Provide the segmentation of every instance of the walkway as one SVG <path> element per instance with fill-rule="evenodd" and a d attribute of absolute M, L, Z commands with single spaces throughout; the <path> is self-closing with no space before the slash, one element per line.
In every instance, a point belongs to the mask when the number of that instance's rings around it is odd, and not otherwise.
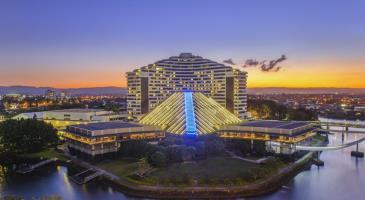
<path fill-rule="evenodd" d="M 71 180 L 72 180 L 78 184 L 84 184 L 99 176 L 103 175 L 103 172 L 102 172 L 98 170 L 93 168 L 90 168 L 86 170 L 72 176 L 70 176 Z"/>
<path fill-rule="evenodd" d="M 299 150 L 317 151 L 335 150 L 346 148 L 357 144 L 360 143 L 365 140 L 365 137 L 362 138 L 348 143 L 347 143 L 335 146 L 322 146 L 318 147 L 310 146 L 296 146 L 296 149 Z"/>
<path fill-rule="evenodd" d="M 79 165 L 86 168 L 92 168 L 102 173 L 103 173 L 104 176 L 108 176 L 108 178 L 112 180 L 116 180 L 120 179 L 119 177 L 113 174 L 98 167 L 87 162 L 81 160 L 71 155 L 66 151 L 65 150 L 64 155 L 65 155 L 69 158 L 74 162 Z"/>
<path fill-rule="evenodd" d="M 19 169 L 15 172 L 20 173 L 22 173 L 23 174 L 31 172 L 37 168 L 52 162 L 57 161 L 57 158 L 53 158 L 45 160 L 44 160 L 40 162 L 33 165 L 28 166 L 24 168 Z"/>
<path fill-rule="evenodd" d="M 265 157 L 255 160 L 241 157 L 236 155 L 234 152 L 226 150 L 225 152 L 228 154 L 233 158 L 244 161 L 255 164 L 262 164 L 266 162 L 267 160 L 271 158 L 272 157 Z"/>
<path fill-rule="evenodd" d="M 317 125 L 328 126 L 326 125 L 331 126 L 343 126 L 358 128 L 365 128 L 365 125 L 363 124 L 358 123 L 358 122 L 351 121 L 347 121 L 339 122 L 341 121 L 335 122 L 331 122 L 315 121 L 307 121 L 305 122 L 311 123 Z"/>
<path fill-rule="evenodd" d="M 365 131 L 351 130 L 346 130 L 348 131 L 344 130 L 337 130 L 329 129 L 317 128 L 316 131 L 326 131 L 330 132 L 343 133 L 354 133 L 365 134 Z"/>

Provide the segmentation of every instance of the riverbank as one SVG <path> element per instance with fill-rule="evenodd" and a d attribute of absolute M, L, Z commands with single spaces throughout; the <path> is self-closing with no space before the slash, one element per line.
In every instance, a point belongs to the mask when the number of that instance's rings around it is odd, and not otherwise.
<path fill-rule="evenodd" d="M 68 176 L 74 174 L 89 168 L 93 168 L 103 172 L 102 176 L 98 178 L 101 181 L 116 188 L 125 194 L 131 196 L 145 198 L 168 199 L 184 199 L 197 198 L 201 199 L 224 198 L 233 198 L 257 196 L 273 192 L 280 188 L 284 184 L 303 170 L 309 167 L 312 163 L 313 153 L 309 153 L 290 165 L 280 168 L 277 172 L 272 174 L 268 177 L 262 178 L 251 183 L 245 183 L 242 185 L 231 183 L 219 185 L 207 185 L 203 186 L 198 184 L 195 186 L 186 186 L 182 185 L 176 186 L 165 186 L 154 182 L 155 185 L 147 185 L 142 182 L 140 183 L 133 182 L 122 176 L 113 173 L 114 171 L 110 170 L 106 170 L 102 168 L 68 155 L 64 155 L 66 159 L 59 160 L 55 163 L 58 165 L 66 166 L 69 170 Z M 54 153 L 47 153 L 46 155 L 54 156 Z M 119 169 L 123 166 L 118 165 Z"/>
<path fill-rule="evenodd" d="M 284 181 L 283 186 L 267 194 L 246 199 L 265 200 L 292 199 L 300 200 L 315 199 L 329 199 L 333 200 L 352 199 L 362 199 L 364 195 L 364 191 L 362 187 L 365 183 L 365 160 L 352 157 L 350 155 L 351 148 L 333 151 L 323 151 L 319 158 L 325 162 L 325 167 L 317 167 L 313 165 L 307 170 L 303 170 L 293 178 L 287 181 Z M 71 172 L 69 167 L 65 167 L 51 164 L 27 175 L 9 175 L 11 168 L 8 170 L 2 170 L 0 165 L 0 196 L 20 196 L 26 199 L 39 199 L 46 196 L 57 195 L 64 199 L 114 200 L 117 199 L 125 200 L 132 199 L 147 199 L 145 198 L 131 197 L 134 195 L 127 195 L 121 187 L 109 181 L 105 178 L 101 178 L 83 185 L 77 185 L 70 180 L 67 175 L 77 173 L 79 170 Z M 341 133 L 334 133 L 329 136 L 329 144 L 341 144 Z M 354 140 L 359 137 L 363 137 L 363 134 L 349 134 L 345 138 L 345 142 Z M 359 147 L 360 151 L 365 151 L 365 143 L 361 143 Z"/>
<path fill-rule="evenodd" d="M 125 194 L 131 196 L 147 198 L 166 199 L 187 199 L 196 198 L 201 199 L 234 198 L 258 196 L 273 192 L 280 188 L 285 183 L 290 180 L 303 170 L 308 168 L 312 163 L 313 153 L 308 153 L 300 159 L 288 166 L 281 169 L 275 174 L 266 179 L 255 182 L 254 183 L 241 186 L 234 186 L 236 185 L 228 186 L 177 186 L 179 187 L 156 185 L 156 186 L 137 184 L 122 178 L 113 178 L 107 175 L 102 176 L 107 183 L 117 187 Z"/>
<path fill-rule="evenodd" d="M 275 173 L 266 178 L 260 179 L 251 183 L 246 183 L 242 185 L 229 183 L 220 185 L 206 185 L 186 186 L 182 185 L 176 186 L 166 186 L 156 183 L 153 185 L 147 185 L 142 182 L 140 183 L 133 182 L 124 177 L 119 176 L 109 171 L 67 155 L 62 159 L 57 161 L 55 164 L 65 166 L 69 169 L 69 175 L 71 175 L 88 168 L 95 168 L 105 173 L 97 179 L 116 188 L 125 194 L 131 196 L 145 198 L 168 199 L 184 199 L 197 198 L 201 199 L 224 198 L 229 198 L 250 197 L 262 195 L 276 191 L 285 183 L 290 180 L 303 170 L 309 167 L 312 163 L 313 152 L 308 154 L 291 164 L 280 169 Z M 53 156 L 53 153 L 49 153 L 45 155 Z"/>
<path fill-rule="evenodd" d="M 98 179 L 107 185 L 113 186 L 127 196 L 146 198 L 167 199 L 184 199 L 197 198 L 201 199 L 224 198 L 233 198 L 257 196 L 276 191 L 278 189 L 285 183 L 303 170 L 310 166 L 313 154 L 309 153 L 289 166 L 281 169 L 275 174 L 269 178 L 242 186 L 212 186 L 180 187 L 152 186 L 136 184 L 125 179 L 107 172 L 101 177 Z M 69 173 L 69 175 L 76 173 L 81 169 L 94 166 L 92 165 L 74 158 L 72 162 L 66 162 L 58 160 L 55 165 L 67 166 Z"/>

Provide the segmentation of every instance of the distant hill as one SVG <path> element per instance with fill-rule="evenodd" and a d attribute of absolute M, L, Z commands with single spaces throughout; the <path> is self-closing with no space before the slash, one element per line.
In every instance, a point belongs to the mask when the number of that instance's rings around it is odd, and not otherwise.
<path fill-rule="evenodd" d="M 247 90 L 249 94 L 279 94 L 283 93 L 288 94 L 337 94 L 335 93 L 344 94 L 365 94 L 365 88 L 295 88 L 275 87 L 271 87 L 267 88 L 248 88 Z"/>
<path fill-rule="evenodd" d="M 46 90 L 55 90 L 58 95 L 62 91 L 67 91 L 69 94 L 74 95 L 119 95 L 127 93 L 127 89 L 122 87 L 102 87 L 80 88 L 62 88 L 44 87 L 22 86 L 0 86 L 0 95 L 15 93 L 31 95 L 44 95 Z M 283 93 L 290 94 L 333 94 L 337 93 L 358 94 L 365 94 L 365 88 L 358 89 L 346 88 L 296 88 L 274 87 L 267 88 L 248 88 L 247 90 L 249 94 L 279 94 Z"/>
<path fill-rule="evenodd" d="M 47 89 L 48 90 L 54 90 L 58 94 L 62 91 L 67 91 L 69 94 L 74 95 L 119 95 L 128 93 L 126 88 L 118 87 L 102 87 L 80 88 L 63 88 L 43 87 L 21 86 L 0 86 L 0 95 L 8 94 L 13 93 L 23 94 L 30 95 L 44 95 Z"/>

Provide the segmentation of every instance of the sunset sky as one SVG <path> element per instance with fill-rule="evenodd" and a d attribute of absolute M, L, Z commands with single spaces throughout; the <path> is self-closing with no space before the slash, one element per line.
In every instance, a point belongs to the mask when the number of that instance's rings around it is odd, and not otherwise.
<path fill-rule="evenodd" d="M 197 0 L 144 0 L 86 1 L 65 0 L 61 1 L 39 0 L 0 0 L 0 86 L 17 85 L 68 87 L 125 86 L 125 72 L 183 52 L 190 52 L 218 62 L 231 58 L 237 65 L 235 67 L 248 71 L 249 75 L 248 87 L 338 87 L 365 88 L 365 0 L 312 0 L 300 1 L 286 0 L 258 1 L 234 0 L 209 1 Z M 241 68 L 247 59 L 255 59 L 260 61 L 276 59 L 285 54 L 288 59 L 278 64 L 283 68 L 277 72 L 262 72 L 256 67 Z"/>

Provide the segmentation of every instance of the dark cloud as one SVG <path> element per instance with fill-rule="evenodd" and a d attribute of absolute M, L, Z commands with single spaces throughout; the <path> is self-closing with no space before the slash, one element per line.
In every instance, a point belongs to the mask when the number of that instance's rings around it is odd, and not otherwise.
<path fill-rule="evenodd" d="M 282 56 L 277 59 L 268 61 L 268 63 L 266 60 L 262 61 L 258 61 L 253 59 L 248 59 L 242 67 L 259 67 L 260 70 L 264 72 L 276 72 L 280 71 L 282 67 L 280 66 L 278 66 L 278 64 L 286 60 L 288 58 L 284 55 L 280 55 Z"/>
<path fill-rule="evenodd" d="M 232 65 L 236 65 L 231 58 L 230 59 L 224 60 L 223 63 Z"/>
<path fill-rule="evenodd" d="M 259 65 L 261 63 L 258 61 L 253 59 L 250 59 L 246 60 L 244 65 L 241 67 L 245 67 L 243 68 L 248 67 L 255 67 Z"/>

